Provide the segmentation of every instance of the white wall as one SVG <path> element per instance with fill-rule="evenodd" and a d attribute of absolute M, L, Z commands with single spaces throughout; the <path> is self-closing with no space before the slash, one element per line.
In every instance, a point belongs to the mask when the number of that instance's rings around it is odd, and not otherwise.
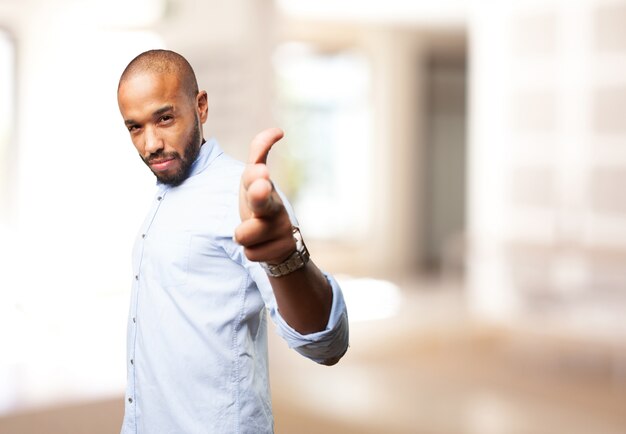
<path fill-rule="evenodd" d="M 624 27 L 626 23 L 626 1 L 587 1 L 571 2 L 477 3 L 470 20 L 471 66 L 469 223 L 470 227 L 470 271 L 468 285 L 470 300 L 477 314 L 507 322 L 522 318 L 549 318 L 562 326 L 615 337 L 621 333 L 625 306 L 626 219 L 623 184 L 626 174 L 626 154 L 623 147 L 626 98 Z"/>

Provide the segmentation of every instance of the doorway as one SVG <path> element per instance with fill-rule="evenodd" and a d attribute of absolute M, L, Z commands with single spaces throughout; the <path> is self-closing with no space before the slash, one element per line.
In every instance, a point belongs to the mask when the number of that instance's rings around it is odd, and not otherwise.
<path fill-rule="evenodd" d="M 424 180 L 424 244 L 423 249 L 424 268 L 429 273 L 457 276 L 462 275 L 464 267 L 466 187 L 467 117 L 467 71 L 466 50 L 464 44 L 462 49 L 435 48 L 430 51 L 425 61 L 425 138 L 423 168 Z"/>

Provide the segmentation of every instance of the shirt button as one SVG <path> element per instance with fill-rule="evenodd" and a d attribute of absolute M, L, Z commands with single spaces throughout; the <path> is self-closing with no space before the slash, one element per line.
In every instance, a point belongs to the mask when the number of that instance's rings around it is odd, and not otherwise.
<path fill-rule="evenodd" d="M 132 403 L 133 401 L 133 399 L 132 398 L 128 398 L 129 403 Z"/>
<path fill-rule="evenodd" d="M 136 324 L 136 317 L 134 317 L 132 319 L 134 324 L 135 322 Z"/>
<path fill-rule="evenodd" d="M 145 238 L 146 236 L 146 234 L 142 234 L 142 238 Z"/>
<path fill-rule="evenodd" d="M 159 201 L 163 200 L 162 199 L 162 196 L 158 196 L 157 199 Z"/>
<path fill-rule="evenodd" d="M 135 276 L 135 280 L 138 280 L 138 277 L 140 276 L 136 275 Z"/>
<path fill-rule="evenodd" d="M 131 359 L 130 360 L 131 365 L 134 365 L 134 361 L 135 360 Z"/>

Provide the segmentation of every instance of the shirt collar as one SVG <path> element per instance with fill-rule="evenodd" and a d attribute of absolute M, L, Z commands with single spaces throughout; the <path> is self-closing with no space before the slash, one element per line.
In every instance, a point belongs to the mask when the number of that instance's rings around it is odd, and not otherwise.
<path fill-rule="evenodd" d="M 201 145 L 200 151 L 194 162 L 192 164 L 189 174 L 188 179 L 204 171 L 217 157 L 223 153 L 218 143 L 214 138 L 210 138 Z M 157 180 L 157 185 L 162 189 L 169 189 L 169 186 L 166 185 Z M 185 180 L 183 184 L 187 181 Z"/>
<path fill-rule="evenodd" d="M 213 161 L 217 157 L 223 152 L 220 148 L 217 142 L 214 138 L 210 138 L 209 140 L 204 142 L 196 159 L 192 165 L 189 175 L 189 178 L 194 176 L 204 171 Z"/>

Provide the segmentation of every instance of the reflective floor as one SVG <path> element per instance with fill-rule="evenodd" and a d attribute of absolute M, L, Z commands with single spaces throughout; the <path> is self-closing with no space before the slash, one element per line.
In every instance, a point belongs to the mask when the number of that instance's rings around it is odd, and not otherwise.
<path fill-rule="evenodd" d="M 462 292 L 454 287 L 403 290 L 398 312 L 391 318 L 359 321 L 352 323 L 351 347 L 344 359 L 334 367 L 317 366 L 294 353 L 278 338 L 271 337 L 271 372 L 273 401 L 277 434 L 375 434 L 433 433 L 460 434 L 515 434 L 582 433 L 622 434 L 626 432 L 626 354 L 619 341 L 587 341 L 583 338 L 560 333 L 538 333 L 536 327 L 526 324 L 511 328 L 495 328 L 470 320 L 464 312 Z M 31 410 L 0 418 L 0 434 L 100 434 L 118 432 L 122 414 L 122 397 L 41 410 Z"/>

